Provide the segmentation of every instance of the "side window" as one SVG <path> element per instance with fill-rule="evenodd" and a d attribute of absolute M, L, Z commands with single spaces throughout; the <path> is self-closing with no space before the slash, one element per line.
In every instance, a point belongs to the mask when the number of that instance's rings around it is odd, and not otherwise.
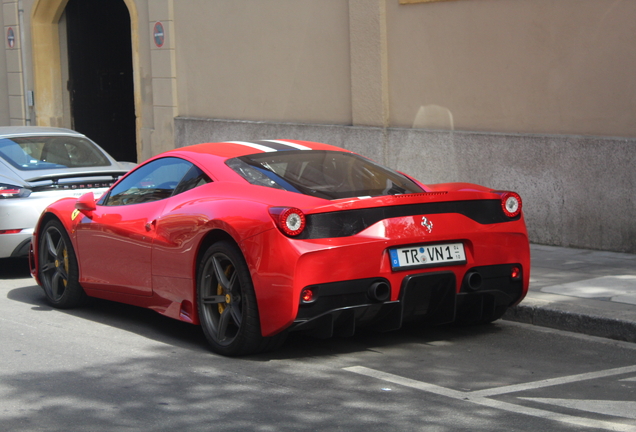
<path fill-rule="evenodd" d="M 192 165 L 181 181 L 179 185 L 175 189 L 173 195 L 176 195 L 189 190 L 197 187 L 204 184 L 211 182 L 211 179 L 201 170 L 196 166 Z"/>
<path fill-rule="evenodd" d="M 181 181 L 189 172 L 194 165 L 182 159 L 171 157 L 167 157 L 153 161 L 135 170 L 111 190 L 109 194 L 100 204 L 111 206 L 136 204 L 160 200 L 171 196 Z"/>

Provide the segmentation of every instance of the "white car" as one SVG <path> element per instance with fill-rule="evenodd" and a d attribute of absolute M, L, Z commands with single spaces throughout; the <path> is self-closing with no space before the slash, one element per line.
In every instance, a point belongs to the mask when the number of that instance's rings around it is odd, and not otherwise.
<path fill-rule="evenodd" d="M 117 162 L 95 143 L 80 133 L 66 129 L 42 127 L 17 126 L 19 127 L 0 127 L 0 258 L 28 256 L 32 233 L 40 214 L 48 205 L 61 198 L 70 197 L 78 197 L 88 192 L 92 192 L 97 196 L 101 195 L 120 177 L 137 164 L 130 162 Z"/>

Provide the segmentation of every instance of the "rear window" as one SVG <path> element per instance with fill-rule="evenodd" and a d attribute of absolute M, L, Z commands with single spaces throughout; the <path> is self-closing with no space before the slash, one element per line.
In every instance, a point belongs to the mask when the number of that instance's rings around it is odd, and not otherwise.
<path fill-rule="evenodd" d="M 107 166 L 111 165 L 110 161 L 96 145 L 87 139 L 81 137 L 65 136 L 36 136 L 34 137 L 13 137 L 0 139 L 0 156 L 17 169 L 26 171 L 30 170 L 59 169 L 81 167 L 88 167 Z"/>
<path fill-rule="evenodd" d="M 338 199 L 365 196 L 395 195 L 424 192 L 418 185 L 403 175 L 373 162 L 358 155 L 345 152 L 327 151 L 282 151 L 250 155 L 227 160 L 227 165 L 249 182 L 253 184 L 290 191 L 327 199 Z"/>

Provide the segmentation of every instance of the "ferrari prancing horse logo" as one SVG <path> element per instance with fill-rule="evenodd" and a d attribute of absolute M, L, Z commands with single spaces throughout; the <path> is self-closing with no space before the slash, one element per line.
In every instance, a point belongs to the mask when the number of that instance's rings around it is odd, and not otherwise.
<path fill-rule="evenodd" d="M 433 222 L 428 220 L 425 216 L 423 217 L 422 218 L 421 225 L 426 228 L 427 232 L 430 233 L 432 232 L 433 224 Z"/>

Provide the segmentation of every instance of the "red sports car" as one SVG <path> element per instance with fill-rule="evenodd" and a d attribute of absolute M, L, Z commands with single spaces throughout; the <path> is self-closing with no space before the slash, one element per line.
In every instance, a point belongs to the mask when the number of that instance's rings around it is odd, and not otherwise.
<path fill-rule="evenodd" d="M 432 324 L 453 322 L 484 323 L 499 319 L 507 309 L 521 301 L 528 290 L 530 267 L 529 245 L 519 194 L 463 183 L 426 185 L 345 149 L 319 143 L 285 140 L 200 144 L 168 151 L 143 163 L 116 183 L 97 201 L 90 192 L 78 199 L 61 199 L 43 212 L 33 237 L 32 272 L 52 305 L 63 309 L 78 306 L 89 296 L 151 308 L 166 316 L 201 325 L 213 351 L 226 355 L 240 355 L 272 349 L 280 345 L 289 331 L 302 331 L 321 337 L 352 335 L 358 326 L 372 326 L 382 331 L 398 329 L 404 322 L 416 320 Z"/>

